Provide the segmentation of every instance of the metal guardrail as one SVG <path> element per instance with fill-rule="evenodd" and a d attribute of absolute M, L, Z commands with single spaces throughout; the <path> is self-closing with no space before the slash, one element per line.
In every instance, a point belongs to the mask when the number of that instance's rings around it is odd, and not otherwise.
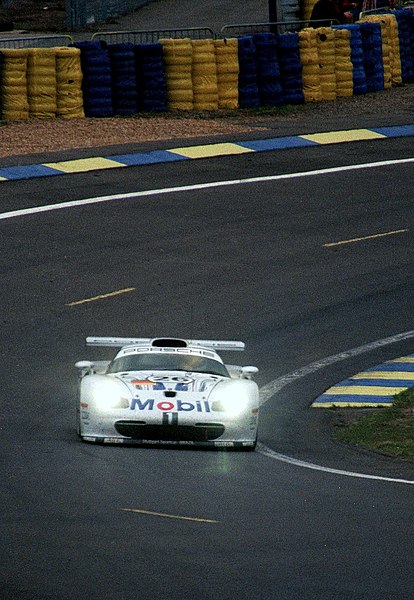
<path fill-rule="evenodd" d="M 256 33 L 264 33 L 268 32 L 272 33 L 295 32 L 307 27 L 312 27 L 312 23 L 319 27 L 323 22 L 323 26 L 327 26 L 339 24 L 338 19 L 320 19 L 316 20 L 306 20 L 284 21 L 260 23 L 224 25 L 219 32 L 222 37 L 229 37 L 228 33 L 232 37 L 239 37 L 244 35 L 248 35 Z"/>
<path fill-rule="evenodd" d="M 69 35 L 60 35 L 56 36 L 43 36 L 35 37 L 31 36 L 14 38 L 10 38 L 6 37 L 0 38 L 0 48 L 13 48 L 17 49 L 22 48 L 43 48 L 64 46 L 68 46 L 73 43 L 73 38 Z"/>
<path fill-rule="evenodd" d="M 135 44 L 144 43 L 151 43 L 156 42 L 160 39 L 165 38 L 181 39 L 185 38 L 196 39 L 215 39 L 216 35 L 211 28 L 182 28 L 180 29 L 169 29 L 141 31 L 129 31 L 98 32 L 92 35 L 92 40 L 103 41 L 113 44 L 120 43 L 131 43 Z"/>

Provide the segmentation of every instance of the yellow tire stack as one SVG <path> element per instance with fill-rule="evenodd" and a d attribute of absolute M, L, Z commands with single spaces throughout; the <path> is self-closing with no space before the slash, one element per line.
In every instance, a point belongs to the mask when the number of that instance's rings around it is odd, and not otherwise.
<path fill-rule="evenodd" d="M 362 20 L 371 22 L 380 23 L 381 27 L 383 60 L 384 70 L 384 88 L 388 89 L 393 85 L 401 84 L 402 80 L 398 29 L 398 25 L 395 15 L 390 15 L 383 14 L 379 15 L 372 15 L 364 17 Z"/>
<path fill-rule="evenodd" d="M 29 108 L 27 92 L 27 69 L 28 49 L 2 49 L 3 61 L 2 81 L 1 90 L 2 116 L 6 120 L 21 120 L 29 118 Z"/>
<path fill-rule="evenodd" d="M 57 109 L 56 76 L 56 61 L 54 48 L 30 48 L 28 52 L 27 73 L 27 89 L 29 105 L 29 116 L 39 118 L 50 118 L 56 116 Z"/>
<path fill-rule="evenodd" d="M 337 97 L 351 97 L 353 94 L 353 66 L 351 60 L 351 48 L 350 44 L 351 34 L 349 30 L 343 29 L 334 29 L 335 39 L 335 43 L 336 61 L 335 65 L 336 73 L 336 91 Z"/>
<path fill-rule="evenodd" d="M 316 30 L 312 28 L 307 28 L 298 32 L 299 38 L 299 43 L 300 59 L 303 67 L 302 71 L 303 91 L 305 102 L 314 102 L 321 101 L 322 97 L 320 73 L 319 59 Z"/>
<path fill-rule="evenodd" d="M 317 43 L 320 68 L 320 78 L 321 84 L 322 100 L 336 100 L 336 61 L 335 38 L 335 34 L 333 29 L 328 27 L 321 27 L 316 30 L 317 34 Z"/>
<path fill-rule="evenodd" d="M 57 116 L 67 118 L 80 118 L 84 117 L 83 100 L 82 90 L 81 86 L 82 82 L 82 73 L 80 59 L 80 51 L 78 48 L 60 47 L 56 49 L 56 73 L 57 95 Z"/>
<path fill-rule="evenodd" d="M 228 38 L 230 39 L 214 40 L 216 59 L 218 93 L 218 108 L 227 109 L 238 109 L 238 78 L 239 72 L 238 49 L 238 42 L 237 38 Z"/>
<path fill-rule="evenodd" d="M 192 60 L 192 74 L 194 110 L 218 110 L 218 92 L 216 60 L 214 41 L 208 39 L 206 40 L 192 40 L 192 47 L 193 51 Z"/>
<path fill-rule="evenodd" d="M 167 87 L 167 96 L 168 108 L 172 110 L 192 110 L 194 106 L 193 101 L 192 62 L 192 44 L 190 39 L 185 38 L 183 39 L 166 39 L 160 40 L 163 46 L 163 54 Z"/>

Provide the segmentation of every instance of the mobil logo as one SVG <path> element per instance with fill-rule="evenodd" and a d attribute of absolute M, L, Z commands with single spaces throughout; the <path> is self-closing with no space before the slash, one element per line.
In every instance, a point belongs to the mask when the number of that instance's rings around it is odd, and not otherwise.
<path fill-rule="evenodd" d="M 189 412 L 194 411 L 202 413 L 203 412 L 210 413 L 211 409 L 209 402 L 205 400 L 196 400 L 195 402 L 191 402 L 178 400 L 173 402 L 169 400 L 156 401 L 153 399 L 142 400 L 138 398 L 133 398 L 130 405 L 130 410 L 149 411 L 157 410 L 163 412 Z"/>

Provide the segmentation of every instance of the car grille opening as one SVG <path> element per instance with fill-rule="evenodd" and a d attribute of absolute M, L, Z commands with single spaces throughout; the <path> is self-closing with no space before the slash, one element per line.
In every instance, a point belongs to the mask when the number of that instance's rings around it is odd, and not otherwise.
<path fill-rule="evenodd" d="M 225 425 L 218 423 L 198 423 L 194 425 L 154 425 L 139 421 L 117 421 L 115 424 L 116 431 L 121 435 L 135 440 L 164 441 L 211 441 L 220 437 L 225 432 Z"/>

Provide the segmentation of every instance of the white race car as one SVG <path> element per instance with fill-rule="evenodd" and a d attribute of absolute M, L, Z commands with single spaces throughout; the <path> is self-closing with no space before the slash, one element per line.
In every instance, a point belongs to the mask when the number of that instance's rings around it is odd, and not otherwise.
<path fill-rule="evenodd" d="M 121 348 L 112 361 L 80 361 L 76 363 L 80 376 L 80 390 L 77 414 L 77 429 L 82 441 L 119 444 L 169 444 L 226 447 L 255 448 L 257 437 L 259 402 L 259 390 L 252 378 L 258 371 L 257 367 L 248 366 L 242 367 L 225 365 L 216 351 L 244 350 L 244 342 L 235 341 L 187 340 L 168 338 L 122 338 L 90 337 L 86 339 L 87 345 Z"/>

